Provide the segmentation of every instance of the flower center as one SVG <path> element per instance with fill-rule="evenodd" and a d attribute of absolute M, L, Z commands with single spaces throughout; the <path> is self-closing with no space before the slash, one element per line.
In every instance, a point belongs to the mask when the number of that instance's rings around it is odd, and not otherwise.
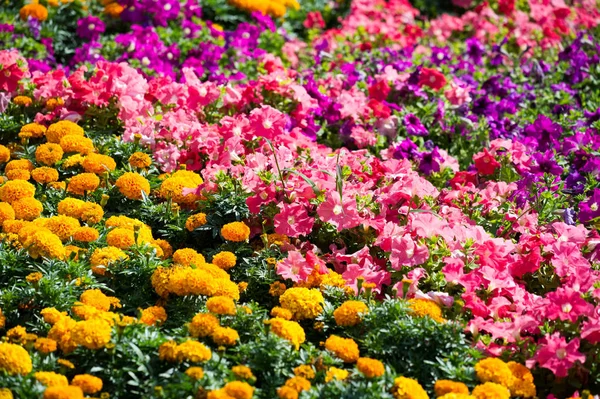
<path fill-rule="evenodd" d="M 561 308 L 564 313 L 570 313 L 573 308 L 571 304 L 569 303 L 565 303 L 567 304 L 563 304 Z"/>
<path fill-rule="evenodd" d="M 263 127 L 266 129 L 270 129 L 273 125 L 273 123 L 271 121 L 267 120 L 263 122 Z"/>
<path fill-rule="evenodd" d="M 288 221 L 287 219 L 289 225 L 293 225 L 295 224 L 295 220 L 294 216 L 292 216 L 288 217 Z"/>
<path fill-rule="evenodd" d="M 88 25 L 88 29 L 90 30 L 94 30 L 95 28 L 95 24 L 91 23 Z"/>
<path fill-rule="evenodd" d="M 590 207 L 591 210 L 595 212 L 596 211 L 600 208 L 599 207 L 598 203 L 593 203 Z"/>
<path fill-rule="evenodd" d="M 168 3 L 164 5 L 164 10 L 167 11 L 171 10 L 172 7 L 171 4 Z"/>
<path fill-rule="evenodd" d="M 562 348 L 561 348 L 556 351 L 557 358 L 561 360 L 565 358 L 567 355 L 566 349 Z"/>
<path fill-rule="evenodd" d="M 343 211 L 343 209 L 341 205 L 335 205 L 333 209 L 333 213 L 336 215 L 340 215 Z"/>

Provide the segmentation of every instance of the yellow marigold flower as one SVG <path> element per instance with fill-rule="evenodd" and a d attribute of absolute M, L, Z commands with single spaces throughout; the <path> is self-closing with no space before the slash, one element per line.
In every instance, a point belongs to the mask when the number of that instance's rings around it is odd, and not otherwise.
<path fill-rule="evenodd" d="M 360 355 L 358 346 L 354 340 L 350 338 L 343 338 L 335 335 L 331 335 L 325 342 L 325 348 L 333 353 L 342 360 L 347 363 L 353 363 L 357 361 Z"/>
<path fill-rule="evenodd" d="M 49 387 L 44 391 L 43 399 L 84 399 L 83 392 L 80 387 L 76 386 L 52 386 L 54 387 Z"/>
<path fill-rule="evenodd" d="M 30 97 L 26 96 L 17 96 L 12 99 L 12 101 L 13 103 L 20 106 L 28 106 L 32 104 L 34 102 L 33 101 Z"/>
<path fill-rule="evenodd" d="M 315 289 L 309 289 L 301 287 L 295 287 L 289 289 L 279 298 L 281 306 L 291 311 L 294 319 L 300 320 L 303 319 L 313 319 L 322 313 L 323 309 L 324 298 L 320 291 Z"/>
<path fill-rule="evenodd" d="M 472 394 L 476 399 L 509 399 L 511 395 L 509 389 L 502 385 L 496 383 L 490 382 L 485 383 L 477 386 L 473 389 Z"/>
<path fill-rule="evenodd" d="M 245 382 L 239 381 L 233 381 L 227 383 L 222 389 L 230 396 L 236 399 L 251 399 L 254 392 L 254 388 Z"/>
<path fill-rule="evenodd" d="M 7 233 L 11 233 L 15 234 L 17 233 L 23 228 L 30 224 L 32 222 L 21 220 L 5 220 L 2 224 L 3 231 Z"/>
<path fill-rule="evenodd" d="M 131 172 L 127 172 L 119 177 L 115 183 L 120 193 L 129 199 L 135 200 L 139 200 L 143 199 L 143 191 L 147 196 L 150 192 L 150 184 L 148 180 L 139 174 Z"/>
<path fill-rule="evenodd" d="M 66 241 L 71 238 L 80 227 L 81 227 L 79 221 L 75 218 L 69 216 L 61 215 L 56 216 L 52 216 L 46 220 L 45 227 L 58 236 L 62 241 Z"/>
<path fill-rule="evenodd" d="M 384 364 L 380 361 L 376 359 L 366 358 L 367 357 L 362 357 L 357 360 L 357 369 L 368 378 L 374 378 L 382 376 L 384 374 L 385 370 Z"/>
<path fill-rule="evenodd" d="M 75 198 L 67 197 L 59 202 L 57 208 L 59 214 L 61 214 L 77 218 L 80 218 L 82 209 L 85 203 L 86 202 Z"/>
<path fill-rule="evenodd" d="M 11 153 L 10 149 L 3 145 L 0 145 L 0 163 L 5 163 L 9 162 L 11 157 Z"/>
<path fill-rule="evenodd" d="M 41 353 L 46 354 L 57 351 L 57 343 L 55 340 L 48 338 L 37 338 L 37 339 L 34 344 L 34 349 Z"/>
<path fill-rule="evenodd" d="M 56 323 L 62 318 L 67 316 L 66 312 L 61 312 L 54 308 L 44 308 L 40 313 L 44 320 L 46 322 L 52 325 Z"/>
<path fill-rule="evenodd" d="M 128 161 L 131 166 L 135 168 L 142 169 L 148 168 L 152 163 L 152 161 L 149 155 L 145 153 L 141 152 L 135 152 L 129 157 Z"/>
<path fill-rule="evenodd" d="M 94 151 L 94 143 L 90 138 L 78 136 L 71 134 L 60 139 L 60 148 L 62 148 L 64 152 L 68 152 L 72 153 L 74 152 L 78 153 L 82 155 L 86 155 Z M 81 163 L 82 167 L 84 165 L 86 156 Z"/>
<path fill-rule="evenodd" d="M 98 176 L 92 173 L 82 173 L 72 177 L 68 184 L 67 188 L 67 192 L 79 195 L 84 195 L 88 192 L 96 190 L 100 183 Z"/>
<path fill-rule="evenodd" d="M 208 310 L 213 313 L 221 315 L 236 315 L 236 309 L 234 301 L 231 298 L 223 296 L 216 296 L 207 300 L 206 305 Z"/>
<path fill-rule="evenodd" d="M 238 286 L 239 292 L 241 293 L 245 292 L 248 287 L 248 283 L 246 282 L 241 282 L 237 284 Z M 252 313 L 251 309 L 245 306 L 243 308 L 245 309 L 246 313 L 250 314 Z"/>
<path fill-rule="evenodd" d="M 67 120 L 63 120 L 49 126 L 46 135 L 47 139 L 49 143 L 60 143 L 61 139 L 66 136 L 71 135 L 75 136 L 84 137 L 84 130 L 79 126 L 75 123 Z"/>
<path fill-rule="evenodd" d="M 12 202 L 12 206 L 14 210 L 16 218 L 22 220 L 31 221 L 39 217 L 43 211 L 43 206 L 41 202 L 34 198 L 27 197 L 16 201 Z"/>
<path fill-rule="evenodd" d="M 48 12 L 46 8 L 42 5 L 37 3 L 30 3 L 32 4 L 27 4 L 20 9 L 19 13 L 22 20 L 25 21 L 30 17 L 34 18 L 41 22 L 46 20 L 48 17 Z"/>
<path fill-rule="evenodd" d="M 454 393 L 452 392 L 438 397 L 437 399 L 475 399 L 473 396 L 467 393 Z"/>
<path fill-rule="evenodd" d="M 38 146 L 35 153 L 36 161 L 41 164 L 48 166 L 52 166 L 63 158 L 64 152 L 60 145 L 53 143 L 46 143 Z"/>
<path fill-rule="evenodd" d="M 6 172 L 6 177 L 10 180 L 22 180 L 26 181 L 30 179 L 31 177 L 31 173 L 27 170 L 21 169 L 17 169 L 15 170 L 11 170 Z"/>
<path fill-rule="evenodd" d="M 41 184 L 45 184 L 58 181 L 59 177 L 58 171 L 56 169 L 48 167 L 41 167 L 34 169 L 31 173 L 31 175 L 35 181 Z"/>
<path fill-rule="evenodd" d="M 305 379 L 310 380 L 314 379 L 316 374 L 312 366 L 310 365 L 301 365 L 293 369 L 294 375 L 305 378 Z"/>
<path fill-rule="evenodd" d="M 279 388 L 278 388 L 277 392 L 278 398 L 283 399 L 298 399 L 299 395 L 297 391 L 294 389 L 287 386 L 283 386 Z"/>
<path fill-rule="evenodd" d="M 191 322 L 188 327 L 190 335 L 194 337 L 205 337 L 211 335 L 220 325 L 219 321 L 216 316 L 209 313 L 199 313 L 194 316 Z"/>
<path fill-rule="evenodd" d="M 195 184 L 183 177 L 169 177 L 162 182 L 159 191 L 160 196 L 165 199 L 172 199 L 173 202 L 180 204 L 191 204 L 197 201 L 200 197 L 193 193 L 194 192 L 185 194 L 183 192 L 184 189 L 196 189 L 199 184 Z"/>
<path fill-rule="evenodd" d="M 30 373 L 32 369 L 32 362 L 28 352 L 22 347 L 18 345 L 9 343 L 0 343 L 0 368 L 11 375 L 20 374 L 22 375 Z"/>
<path fill-rule="evenodd" d="M 14 397 L 11 391 L 7 388 L 0 388 L 0 399 L 14 399 Z"/>
<path fill-rule="evenodd" d="M 264 322 L 270 325 L 270 331 L 276 335 L 290 342 L 294 345 L 297 350 L 301 344 L 305 342 L 305 333 L 303 329 L 297 322 L 290 321 L 277 317 Z"/>
<path fill-rule="evenodd" d="M 442 396 L 450 393 L 469 394 L 469 389 L 465 384 L 461 382 L 457 382 L 449 380 L 437 380 L 434 386 L 434 391 L 437 397 Z"/>
<path fill-rule="evenodd" d="M 185 372 L 186 375 L 195 380 L 199 380 L 203 378 L 204 374 L 204 370 L 200 367 L 194 366 L 196 367 L 189 367 Z"/>
<path fill-rule="evenodd" d="M 506 363 L 500 359 L 491 357 L 480 360 L 475 366 L 475 371 L 478 378 L 481 382 L 493 382 L 508 387 L 510 386 L 514 378 L 511 370 Z"/>
<path fill-rule="evenodd" d="M 189 340 L 179 345 L 178 346 L 178 361 L 188 361 L 193 363 L 206 361 L 210 359 L 212 355 L 210 350 L 206 346 L 199 342 L 191 340 Z"/>
<path fill-rule="evenodd" d="M 178 358 L 179 350 L 178 345 L 173 341 L 168 341 L 160 345 L 159 350 L 159 359 L 165 361 L 172 362 L 176 362 Z"/>
<path fill-rule="evenodd" d="M 8 220 L 14 220 L 15 218 L 15 214 L 14 210 L 10 204 L 6 202 L 0 202 L 0 225 L 3 225 L 4 222 Z"/>
<path fill-rule="evenodd" d="M 44 136 L 46 132 L 46 127 L 40 124 L 36 123 L 30 123 L 21 127 L 19 135 L 20 138 L 40 138 Z"/>
<path fill-rule="evenodd" d="M 221 346 L 231 346 L 235 345 L 240 338 L 238 332 L 234 329 L 227 327 L 217 327 L 212 333 L 211 337 L 214 343 Z"/>
<path fill-rule="evenodd" d="M 71 385 L 79 387 L 86 394 L 94 394 L 102 390 L 103 385 L 103 381 L 99 378 L 92 375 L 86 374 L 81 374 L 79 375 L 75 375 L 72 380 Z"/>
<path fill-rule="evenodd" d="M 429 399 L 427 393 L 417 381 L 413 379 L 404 377 L 399 377 L 394 380 L 394 385 L 392 388 L 392 393 L 395 399 Z"/>
<path fill-rule="evenodd" d="M 289 387 L 293 389 L 298 392 L 299 392 L 310 389 L 311 385 L 310 381 L 303 377 L 297 376 L 296 376 L 289 379 L 285 382 L 285 386 Z"/>
<path fill-rule="evenodd" d="M 101 221 L 104 215 L 104 212 L 101 206 L 95 203 L 85 202 L 82 207 L 78 218 L 82 221 L 88 223 L 95 224 Z"/>
<path fill-rule="evenodd" d="M 35 259 L 41 256 L 42 257 L 52 259 L 63 259 L 65 255 L 65 250 L 59 237 L 45 230 L 37 231 L 32 237 L 28 249 L 30 255 Z M 22 244 L 26 247 L 25 243 Z"/>
<path fill-rule="evenodd" d="M 26 181 L 18 180 L 9 181 L 0 187 L 0 199 L 11 204 L 14 202 L 24 198 L 33 198 L 35 194 L 35 186 L 30 183 Z"/>
<path fill-rule="evenodd" d="M 250 228 L 243 222 L 233 222 L 227 224 L 223 226 L 221 230 L 221 234 L 225 240 L 235 242 L 242 242 L 248 240 L 250 233 Z"/>
<path fill-rule="evenodd" d="M 135 232 L 125 228 L 115 228 L 108 233 L 106 237 L 106 241 L 109 246 L 111 246 L 122 249 L 126 249 L 134 245 L 135 245 Z"/>
<path fill-rule="evenodd" d="M 270 313 L 272 317 L 278 317 L 286 320 L 290 320 L 294 317 L 291 311 L 287 309 L 280 307 L 274 307 L 271 311 Z"/>
<path fill-rule="evenodd" d="M 337 325 L 342 326 L 353 326 L 361 322 L 361 315 L 368 313 L 368 308 L 366 304 L 360 301 L 346 301 L 339 307 L 335 310 L 333 314 Z"/>
<path fill-rule="evenodd" d="M 109 246 L 110 247 L 99 248 L 95 249 L 90 258 L 90 262 L 92 267 L 93 272 L 100 275 L 104 275 L 108 266 L 116 262 L 127 260 L 130 257 L 118 248 Z"/>
<path fill-rule="evenodd" d="M 326 373 L 325 382 L 329 382 L 333 380 L 338 380 L 342 381 L 346 379 L 348 377 L 349 373 L 347 370 L 341 369 L 334 367 L 330 367 Z"/>
<path fill-rule="evenodd" d="M 80 321 L 76 323 L 71 332 L 72 339 L 76 344 L 81 345 L 89 349 L 100 349 L 106 346 L 110 342 L 112 329 L 110 325 L 107 321 L 99 319 L 92 319 L 90 320 Z"/>
<path fill-rule="evenodd" d="M 425 317 L 427 316 L 438 322 L 444 322 L 445 320 L 442 316 L 442 312 L 440 306 L 435 302 L 431 300 L 425 299 L 409 299 L 410 314 L 417 317 Z"/>
<path fill-rule="evenodd" d="M 191 215 L 186 221 L 185 225 L 187 230 L 191 232 L 192 231 L 193 231 L 197 228 L 206 224 L 207 222 L 205 213 L 196 213 L 198 214 Z"/>
<path fill-rule="evenodd" d="M 52 182 L 48 184 L 48 187 L 51 189 L 59 191 L 63 191 L 66 190 L 66 182 L 62 181 L 58 182 Z"/>
<path fill-rule="evenodd" d="M 73 235 L 73 239 L 77 241 L 89 243 L 95 241 L 99 238 L 99 231 L 92 227 L 85 226 L 79 228 L 75 231 Z"/>
<path fill-rule="evenodd" d="M 516 362 L 512 361 L 511 361 L 507 363 L 506 363 L 508 367 L 511 371 L 514 377 L 521 380 L 533 382 L 534 380 L 533 376 L 530 370 L 525 366 Z"/>
<path fill-rule="evenodd" d="M 34 375 L 37 380 L 44 385 L 48 387 L 57 386 L 68 386 L 69 384 L 67 379 L 64 375 L 53 372 L 47 372 L 41 371 L 43 372 L 36 372 Z"/>
<path fill-rule="evenodd" d="M 232 268 L 236 265 L 237 257 L 231 252 L 227 251 L 223 251 L 218 253 L 213 257 L 212 262 L 215 265 L 224 270 L 228 270 Z"/>
<path fill-rule="evenodd" d="M 20 343 L 24 341 L 27 334 L 26 329 L 25 327 L 21 326 L 17 326 L 8 330 L 6 334 L 6 338 L 10 341 L 14 343 Z"/>
<path fill-rule="evenodd" d="M 242 379 L 250 380 L 255 378 L 255 377 L 252 372 L 252 371 L 249 367 L 242 365 L 233 366 L 231 370 L 235 376 Z"/>
<path fill-rule="evenodd" d="M 64 359 L 58 359 L 57 362 L 60 365 L 68 369 L 74 369 L 75 367 L 73 363 L 68 360 Z"/>
<path fill-rule="evenodd" d="M 160 325 L 167 320 L 167 314 L 164 308 L 160 306 L 153 306 L 142 310 L 141 314 L 140 321 L 141 322 L 150 326 L 155 326 L 156 324 Z"/>

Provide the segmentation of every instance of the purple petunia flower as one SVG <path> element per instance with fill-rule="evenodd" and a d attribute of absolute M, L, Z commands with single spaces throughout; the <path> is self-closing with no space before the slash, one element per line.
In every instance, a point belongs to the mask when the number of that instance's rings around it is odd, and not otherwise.
<path fill-rule="evenodd" d="M 86 40 L 93 41 L 97 40 L 100 36 L 105 30 L 105 25 L 103 21 L 99 18 L 94 16 L 89 16 L 84 18 L 79 19 L 77 23 L 78 26 L 76 31 L 79 37 Z"/>
<path fill-rule="evenodd" d="M 415 136 L 428 136 L 428 131 L 422 124 L 419 118 L 415 115 L 411 113 L 404 117 L 404 122 L 408 135 Z"/>
<path fill-rule="evenodd" d="M 594 189 L 593 193 L 588 200 L 580 203 L 579 206 L 579 220 L 584 223 L 591 221 L 596 218 L 600 217 L 600 189 Z"/>
<path fill-rule="evenodd" d="M 533 154 L 533 158 L 536 163 L 531 168 L 532 173 L 548 173 L 556 176 L 560 176 L 563 172 L 563 168 L 554 160 L 555 156 L 554 152 L 551 150 L 549 150 L 544 153 L 537 152 Z"/>

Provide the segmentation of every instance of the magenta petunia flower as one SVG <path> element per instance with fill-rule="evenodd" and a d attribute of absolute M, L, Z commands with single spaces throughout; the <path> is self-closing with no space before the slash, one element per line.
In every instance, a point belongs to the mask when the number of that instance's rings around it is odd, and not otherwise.
<path fill-rule="evenodd" d="M 531 368 L 537 363 L 541 367 L 549 369 L 554 373 L 556 377 L 566 377 L 570 369 L 574 366 L 576 362 L 585 363 L 586 356 L 578 351 L 580 340 L 576 338 L 567 343 L 566 339 L 557 332 L 541 340 L 542 344 L 533 358 L 527 361 L 527 366 Z"/>

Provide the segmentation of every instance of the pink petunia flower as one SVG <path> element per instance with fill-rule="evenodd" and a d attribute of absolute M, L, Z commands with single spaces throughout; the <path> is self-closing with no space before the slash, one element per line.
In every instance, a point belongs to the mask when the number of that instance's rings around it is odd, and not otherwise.
<path fill-rule="evenodd" d="M 578 351 L 580 340 L 576 338 L 567 343 L 566 339 L 557 332 L 543 339 L 542 344 L 532 359 L 527 360 L 527 365 L 530 369 L 537 363 L 541 367 L 549 369 L 554 373 L 556 377 L 566 377 L 570 369 L 578 362 L 584 363 L 586 359 L 585 355 Z"/>
<path fill-rule="evenodd" d="M 292 237 L 297 237 L 301 235 L 308 235 L 312 230 L 314 223 L 314 218 L 309 216 L 304 205 L 300 203 L 287 204 L 286 202 L 279 205 L 281 211 L 274 218 L 275 231 L 280 234 L 283 234 Z"/>
<path fill-rule="evenodd" d="M 305 281 L 306 279 L 311 273 L 313 269 L 299 251 L 289 251 L 288 256 L 277 264 L 277 273 L 285 279 L 289 279 L 294 282 Z"/>

